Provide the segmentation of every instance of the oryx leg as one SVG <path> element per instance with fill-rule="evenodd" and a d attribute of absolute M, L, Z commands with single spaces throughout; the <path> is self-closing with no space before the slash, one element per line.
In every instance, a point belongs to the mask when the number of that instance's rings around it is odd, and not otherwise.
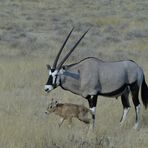
<path fill-rule="evenodd" d="M 140 127 L 140 119 L 141 121 L 140 116 L 140 102 L 138 97 L 139 93 L 139 87 L 136 85 L 131 87 L 132 98 L 135 108 L 136 118 L 134 127 L 135 129 L 139 129 Z"/>
<path fill-rule="evenodd" d="M 123 123 L 126 119 L 127 117 L 127 115 L 130 109 L 129 96 L 129 88 L 126 88 L 122 95 L 121 94 L 121 99 L 123 107 L 123 112 L 120 122 L 121 127 Z"/>
<path fill-rule="evenodd" d="M 93 119 L 92 127 L 94 130 L 95 126 L 96 112 L 97 98 L 96 94 L 95 96 L 91 96 L 87 97 L 89 105 L 89 107 L 92 113 L 92 121 Z"/>

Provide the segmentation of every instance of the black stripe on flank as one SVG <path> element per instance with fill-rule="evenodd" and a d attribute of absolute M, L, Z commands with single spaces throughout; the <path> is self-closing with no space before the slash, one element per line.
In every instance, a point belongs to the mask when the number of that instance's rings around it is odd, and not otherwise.
<path fill-rule="evenodd" d="M 125 84 L 118 89 L 111 92 L 101 93 L 99 91 L 98 95 L 106 96 L 111 97 L 118 95 L 123 92 L 128 85 L 126 84 Z"/>
<path fill-rule="evenodd" d="M 111 97 L 121 94 L 123 92 L 128 85 L 132 91 L 133 88 L 134 90 L 137 84 L 137 81 L 136 81 L 134 82 L 133 82 L 129 84 L 126 83 L 118 89 L 111 92 L 101 93 L 103 92 L 100 93 L 99 91 L 98 94 L 99 95 Z"/>

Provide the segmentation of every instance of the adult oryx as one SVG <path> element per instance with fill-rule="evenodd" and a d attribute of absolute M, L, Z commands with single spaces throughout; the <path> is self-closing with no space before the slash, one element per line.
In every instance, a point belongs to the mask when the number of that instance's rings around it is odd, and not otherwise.
<path fill-rule="evenodd" d="M 87 99 L 89 104 L 89 107 L 92 112 L 93 116 L 92 115 L 93 121 L 93 128 L 95 125 L 95 116 L 97 101 L 97 97 L 100 95 L 108 97 L 116 97 L 121 96 L 121 99 L 123 107 L 123 114 L 120 123 L 122 124 L 126 117 L 129 110 L 130 106 L 128 98 L 130 91 L 132 96 L 132 97 L 135 108 L 136 115 L 135 128 L 139 128 L 140 124 L 140 103 L 138 97 L 139 91 L 141 87 L 141 95 L 143 103 L 146 109 L 148 105 L 148 89 L 142 68 L 134 62 L 130 60 L 121 61 L 113 62 L 106 62 L 98 59 L 94 57 L 88 57 L 76 63 L 68 65 L 63 65 L 64 63 L 77 46 L 88 31 L 85 32 L 68 53 L 62 60 L 62 61 L 58 63 L 58 60 L 63 49 L 65 45 L 73 30 L 72 29 L 65 40 L 57 56 L 56 57 L 52 67 L 47 65 L 49 72 L 49 77 L 44 89 L 47 93 L 59 86 L 60 86 L 65 90 L 71 91 L 73 93 L 81 96 Z"/>

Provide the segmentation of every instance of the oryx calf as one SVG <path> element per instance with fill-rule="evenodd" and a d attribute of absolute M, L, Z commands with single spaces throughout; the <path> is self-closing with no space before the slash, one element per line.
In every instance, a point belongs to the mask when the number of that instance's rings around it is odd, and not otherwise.
<path fill-rule="evenodd" d="M 52 99 L 52 102 L 48 105 L 47 110 L 45 113 L 47 114 L 54 113 L 59 116 L 61 117 L 60 124 L 59 122 L 59 127 L 61 126 L 64 121 L 64 120 L 68 120 L 69 121 L 69 125 L 71 124 L 72 120 L 72 118 L 76 118 L 83 122 L 87 124 L 89 124 L 91 120 L 92 119 L 88 118 L 89 113 L 92 114 L 90 110 L 84 106 L 82 105 L 73 104 L 69 103 L 59 103 L 56 101 Z"/>

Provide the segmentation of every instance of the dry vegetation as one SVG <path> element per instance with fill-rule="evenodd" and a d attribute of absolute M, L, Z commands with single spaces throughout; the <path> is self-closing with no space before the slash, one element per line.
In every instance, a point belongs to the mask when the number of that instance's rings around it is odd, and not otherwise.
<path fill-rule="evenodd" d="M 72 55 L 68 62 L 75 62 L 87 56 L 94 56 L 106 60 L 113 60 L 130 59 L 135 60 L 138 64 L 142 66 L 145 72 L 147 83 L 148 81 L 148 69 L 147 65 L 148 53 L 148 0 L 92 0 L 5 0 L 1 0 L 0 3 L 0 147 L 5 148 L 91 148 L 147 148 L 148 144 L 148 111 L 142 110 L 142 127 L 139 132 L 132 129 L 135 118 L 133 104 L 127 121 L 122 128 L 119 125 L 119 120 L 122 113 L 122 107 L 120 99 L 118 100 L 100 97 L 98 100 L 97 113 L 97 123 L 96 131 L 88 137 L 86 134 L 88 126 L 75 119 L 70 130 L 67 126 L 66 121 L 60 129 L 57 125 L 58 117 L 53 115 L 45 117 L 44 113 L 45 109 L 53 96 L 60 99 L 61 102 L 69 102 L 83 104 L 88 106 L 87 101 L 78 96 L 74 95 L 59 88 L 47 95 L 43 91 L 44 85 L 47 79 L 47 71 L 45 65 L 52 62 L 65 37 L 71 28 L 75 26 L 75 31 L 70 41 L 65 50 L 70 48 L 77 38 L 89 27 L 92 28 L 77 49 Z"/>

